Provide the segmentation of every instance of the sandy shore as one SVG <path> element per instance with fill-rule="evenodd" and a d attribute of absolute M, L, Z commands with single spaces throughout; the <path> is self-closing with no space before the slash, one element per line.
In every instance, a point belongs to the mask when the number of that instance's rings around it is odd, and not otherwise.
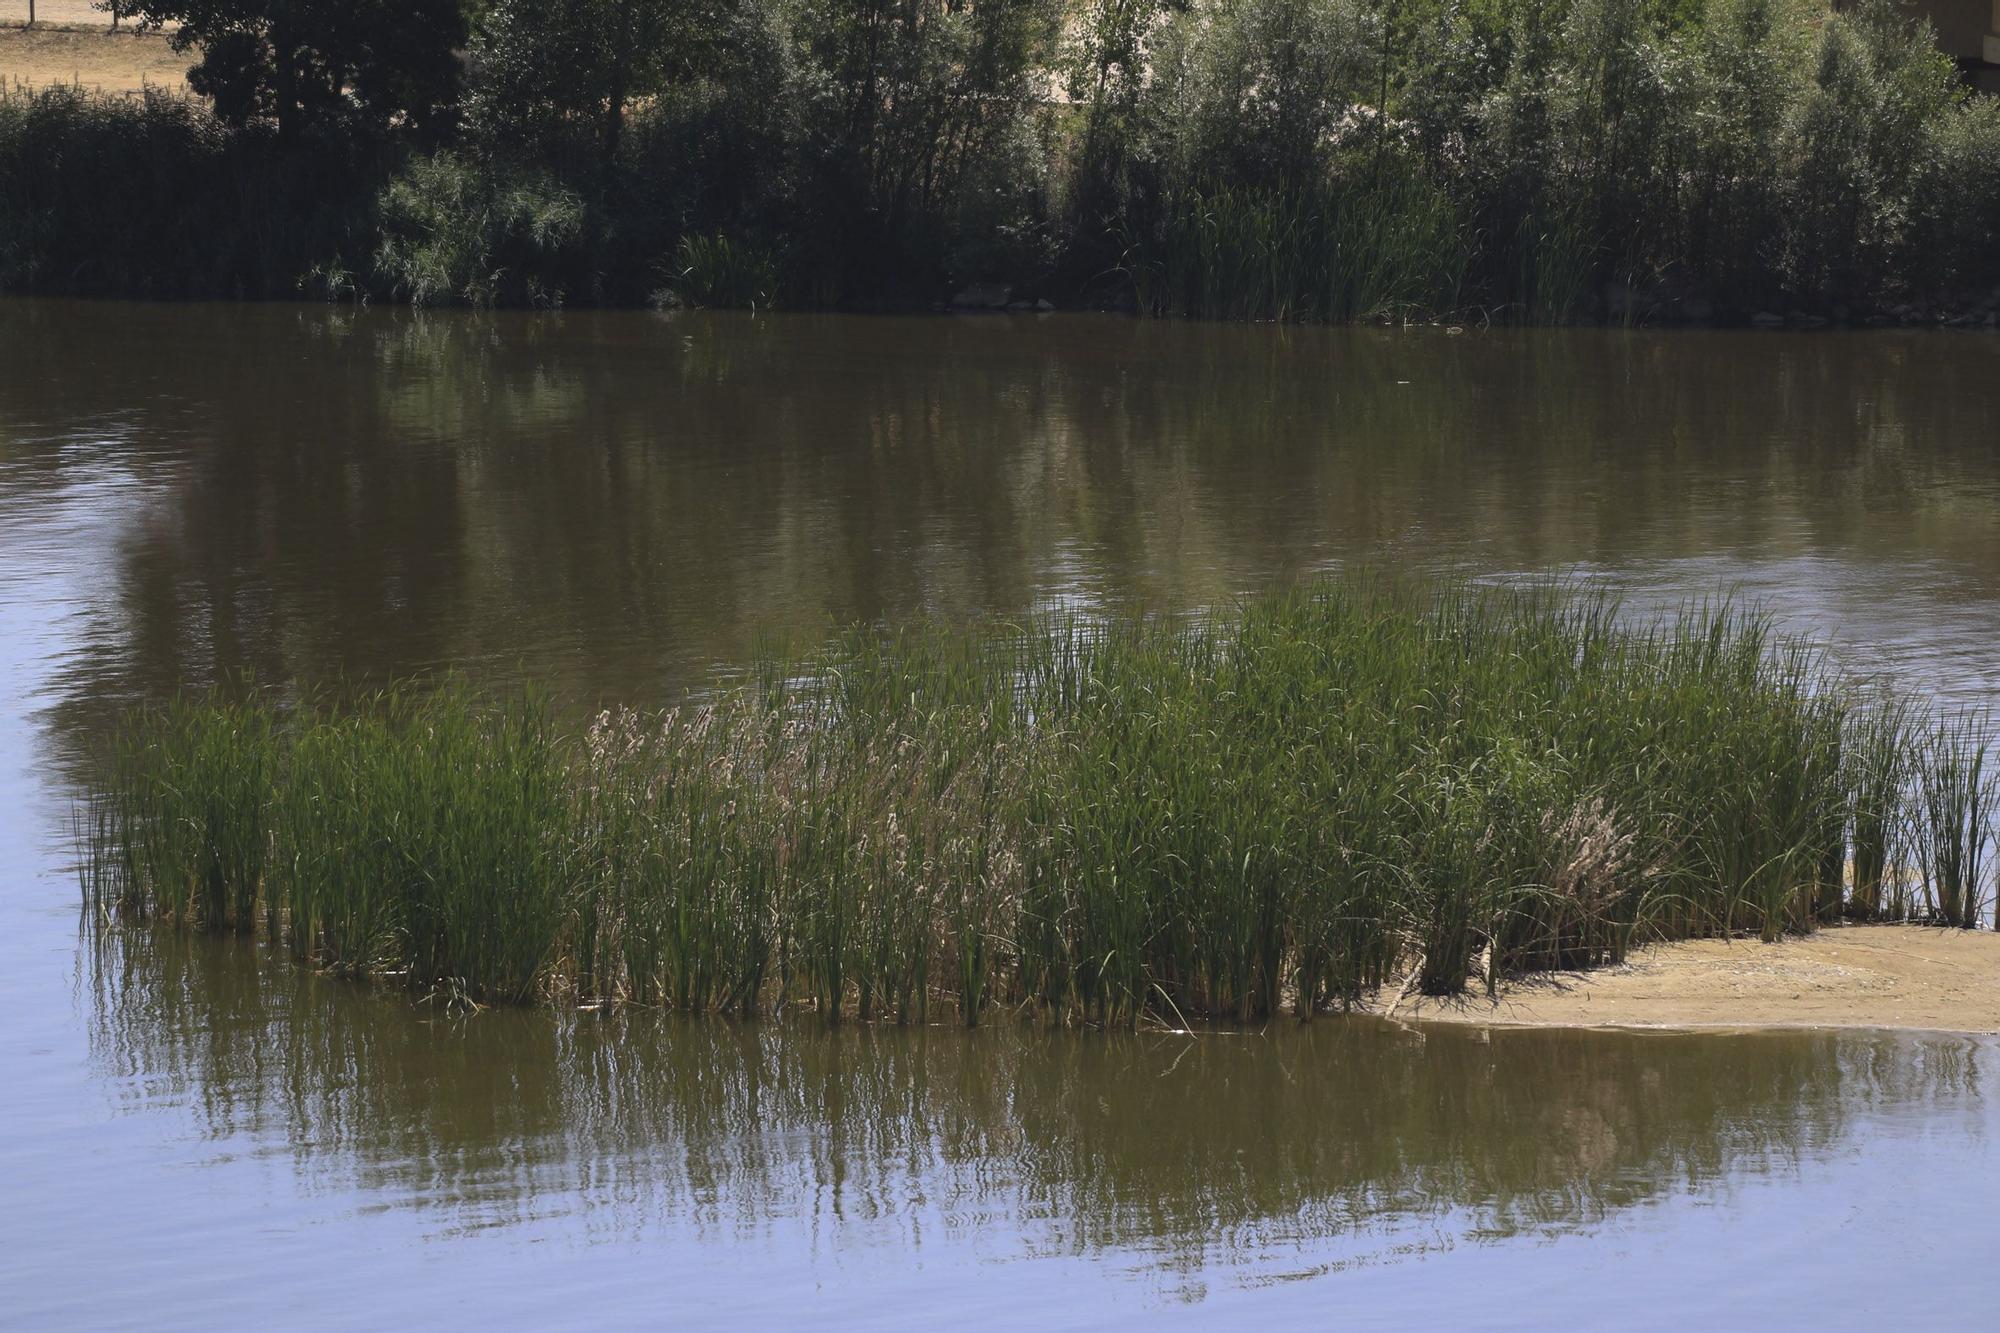
<path fill-rule="evenodd" d="M 1550 974 L 1503 984 L 1496 998 L 1477 993 L 1448 1001 L 1408 995 L 1393 1008 L 1396 1018 L 1487 1025 L 1705 1028 L 1856 1027 L 2000 1033 L 2000 934 L 1909 926 L 1830 927 L 1810 936 L 1767 945 L 1753 939 L 1693 941 L 1647 947 L 1623 965 L 1579 973 Z"/>
<path fill-rule="evenodd" d="M 179 90 L 185 88 L 185 72 L 195 57 L 171 51 L 164 33 L 136 33 L 128 27 L 113 31 L 102 14 L 93 15 L 84 4 L 72 4 L 75 14 L 57 14 L 64 6 L 54 3 L 39 6 L 41 21 L 33 30 L 17 26 L 24 16 L 0 7 L 0 87 L 38 87 L 76 85 L 104 92 L 134 92 L 147 87 Z"/>

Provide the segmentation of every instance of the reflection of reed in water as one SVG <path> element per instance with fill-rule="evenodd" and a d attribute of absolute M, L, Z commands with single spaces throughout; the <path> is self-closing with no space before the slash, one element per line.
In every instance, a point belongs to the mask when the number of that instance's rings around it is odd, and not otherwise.
<path fill-rule="evenodd" d="M 1859 635 L 1898 622 L 1870 577 L 1924 560 L 1922 635 L 1979 655 L 1991 640 L 1996 510 L 1990 422 L 2000 351 L 1991 339 L 1760 339 L 1698 334 L 1514 333 L 1475 337 L 1081 319 L 972 321 L 611 315 L 409 317 L 395 312 L 23 304 L 0 327 L 0 418 L 8 499 L 28 505 L 62 479 L 112 463 L 143 481 L 147 514 L 121 526 L 86 650 L 64 664 L 60 738 L 103 725 L 116 703 L 252 669 L 262 681 L 398 678 L 445 661 L 503 677 L 520 669 L 574 697 L 643 700 L 749 655 L 761 630 L 812 638 L 830 623 L 906 619 L 928 609 L 1212 605 L 1249 586 L 1361 553 L 1510 570 L 1579 562 L 1661 578 L 1660 560 L 1689 560 L 1696 586 L 1776 560 L 1817 623 L 1852 621 Z M 129 366 L 142 377 L 75 374 L 84 363 Z M 1978 694 L 1959 660 L 1945 683 Z"/>
<path fill-rule="evenodd" d="M 914 1243 L 959 1238 L 1021 1254 L 1084 1254 L 1131 1246 L 1181 1270 L 1307 1245 L 1360 1243 L 1411 1220 L 1477 1240 L 1588 1227 L 1633 1205 L 1749 1175 L 1810 1170 L 1811 1159 L 1852 1143 L 1872 1116 L 1919 1104 L 1942 1133 L 1941 1107 L 1964 1106 L 1974 1121 L 1993 1052 L 1972 1039 L 1802 1033 L 1735 1036 L 1403 1029 L 1360 1019 L 1193 1039 L 1022 1028 L 826 1030 L 816 1024 L 689 1022 L 637 1011 L 596 1018 L 511 1010 L 453 1022 L 280 965 L 234 943 L 137 933 L 105 936 L 88 969 L 94 1052 L 149 1102 L 187 1100 L 208 1135 L 285 1151 L 309 1190 L 424 1211 L 441 1232 L 572 1215 L 583 1235 L 666 1234 L 717 1240 L 761 1234 L 801 1221 Z"/>

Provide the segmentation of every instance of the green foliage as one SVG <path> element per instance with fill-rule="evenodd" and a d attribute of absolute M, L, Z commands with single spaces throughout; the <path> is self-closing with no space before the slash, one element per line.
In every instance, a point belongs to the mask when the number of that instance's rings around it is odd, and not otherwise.
<path fill-rule="evenodd" d="M 182 701 L 142 716 L 119 739 L 107 759 L 111 780 L 91 804 L 88 827 L 115 838 L 115 863 L 101 868 L 96 878 L 102 885 L 117 885 L 115 905 L 130 911 L 140 906 L 184 925 L 216 931 L 254 929 L 264 896 L 269 849 L 266 830 L 270 787 L 280 755 L 270 709 L 220 697 L 200 702 Z"/>
<path fill-rule="evenodd" d="M 746 309 L 767 308 L 773 303 L 777 285 L 775 265 L 768 253 L 718 236 L 684 236 L 668 279 L 667 293 L 676 301 L 697 307 Z"/>
<path fill-rule="evenodd" d="M 607 172 L 616 161 L 629 108 L 636 102 L 656 97 L 706 63 L 717 26 L 717 5 L 700 0 L 498 0 L 481 19 L 473 54 L 479 74 L 474 105 L 488 132 L 509 143 L 549 150 L 572 124 L 582 124 L 595 140 L 598 167 Z"/>
<path fill-rule="evenodd" d="M 383 189 L 377 204 L 380 241 L 374 259 L 375 274 L 393 297 L 418 305 L 561 304 L 566 278 L 580 266 L 576 250 L 583 229 L 583 207 L 578 197 L 547 179 L 520 175 L 499 176 L 451 153 L 415 158 Z"/>
<path fill-rule="evenodd" d="M 1189 184 L 1203 180 L 1231 186 L 1299 188 L 1323 167 L 1330 147 L 1349 137 L 1372 133 L 1372 121 L 1356 106 L 1368 92 L 1378 42 L 1373 12 L 1355 0 L 1229 0 L 1212 6 L 1192 6 L 1174 15 L 1148 48 L 1152 74 L 1144 103 L 1150 147 L 1170 182 Z"/>
<path fill-rule="evenodd" d="M 1944 924 L 1966 928 L 1976 927 L 1985 887 L 1984 870 L 1993 831 L 1991 825 L 2000 790 L 1986 764 L 1992 741 L 1985 720 L 1940 721 L 1922 738 L 1917 775 L 1916 847 L 1934 912 Z"/>
<path fill-rule="evenodd" d="M 1913 282 L 1941 290 L 2000 284 L 2000 98 L 1988 97 L 1970 100 L 1929 120 L 1925 127 L 1926 141 L 1918 150 L 1912 182 L 1907 252 Z"/>
<path fill-rule="evenodd" d="M 1849 740 L 1850 825 L 1853 839 L 1853 889 L 1849 903 L 1852 914 L 1862 920 L 1905 917 L 1908 909 L 1904 885 L 1895 873 L 1903 859 L 1905 834 L 1902 817 L 1904 794 L 1912 762 L 1909 708 L 1899 702 L 1889 701 L 1862 715 Z"/>
<path fill-rule="evenodd" d="M 1687 81 L 1685 97 L 1702 114 L 1687 116 L 1679 152 L 1686 171 L 1681 244 L 1690 266 L 1712 276 L 1718 290 L 1753 305 L 1778 299 L 1778 284 L 1770 261 L 1783 226 L 1787 110 L 1804 94 L 1810 33 L 1802 0 L 1710 0 L 1703 23 L 1677 37 L 1675 67 Z"/>
<path fill-rule="evenodd" d="M 273 121 L 287 141 L 314 131 L 385 130 L 398 125 L 425 128 L 456 117 L 460 70 L 454 52 L 466 43 L 466 24 L 461 0 L 107 0 L 113 15 L 166 31 L 175 51 L 199 50 L 200 59 L 189 72 L 190 88 L 210 99 L 219 118 L 231 125 Z"/>
<path fill-rule="evenodd" d="M 1896 248 L 1906 219 L 1907 188 L 1913 168 L 1921 161 L 1928 126 L 1951 112 L 1954 98 L 1949 62 L 1932 46 L 1927 28 L 1906 24 L 1888 0 L 1873 0 L 1853 11 L 1827 20 L 1822 30 L 1810 82 L 1790 111 L 1786 145 L 1791 156 L 1783 200 L 1786 223 L 1781 263 L 1791 288 L 1818 297 L 1859 287 L 1866 272 L 1879 267 Z"/>
<path fill-rule="evenodd" d="M 1158 233 L 1134 238 L 1125 258 L 1144 311 L 1216 318 L 1347 320 L 1446 313 L 1457 308 L 1469 259 L 1451 200 L 1400 162 L 1389 164 L 1379 178 L 1366 174 L 1311 191 L 1284 192 L 1244 188 L 1192 189 L 1177 196 Z"/>
<path fill-rule="evenodd" d="M 815 300 L 898 292 L 918 276 L 927 288 L 954 275 L 955 221 L 968 211 L 995 226 L 1020 226 L 1015 210 L 978 207 L 1009 188 L 991 168 L 1020 142 L 1021 121 L 1036 97 L 1060 12 L 1052 0 L 998 0 L 971 6 L 940 0 L 833 0 L 797 9 L 794 22 L 804 134 L 801 201 L 805 224 L 797 234 L 806 287 Z"/>
<path fill-rule="evenodd" d="M 31 93 L 0 92 L 0 291 L 155 297 L 291 297 L 309 268 L 346 248 L 353 233 L 366 227 L 367 206 L 379 178 L 375 159 L 328 144 L 311 154 L 284 151 L 264 129 L 229 130 L 189 98 L 154 91 L 138 98 L 101 98 L 67 87 Z"/>
<path fill-rule="evenodd" d="M 734 1013 L 806 1002 L 830 1019 L 917 1021 L 942 996 L 970 1023 L 999 1001 L 1109 1024 L 1204 1014 L 1256 1021 L 1290 1006 L 1302 1017 L 1399 983 L 1448 994 L 1474 978 L 1620 959 L 1635 938 L 1804 931 L 1844 910 L 1969 924 L 1980 908 L 1995 805 L 1982 722 L 1929 723 L 1895 700 L 1862 694 L 1812 651 L 1725 605 L 1635 624 L 1608 602 L 1564 589 L 1402 585 L 1360 576 L 1260 598 L 1223 617 L 849 635 L 811 658 L 763 662 L 750 682 L 656 715 L 605 712 L 580 734 L 558 732 L 538 701 L 481 702 L 461 688 L 286 711 L 211 698 L 132 716 L 82 813 L 87 901 L 98 911 L 264 934 L 330 971 L 401 974 L 421 990 L 510 1002 L 550 994 Z"/>
<path fill-rule="evenodd" d="M 1115 0 L 912 0 L 494 0 L 479 7 L 459 98 L 456 6 L 133 0 L 127 13 L 190 19 L 178 39 L 204 45 L 210 117 L 186 102 L 11 94 L 0 105 L 0 283 L 43 290 L 273 295 L 352 276 L 352 255 L 380 256 L 355 293 L 416 300 L 645 302 L 667 286 L 700 303 L 933 304 L 969 282 L 1204 317 L 1325 320 L 1469 314 L 1528 322 L 1805 312 L 1860 318 L 1915 302 L 1946 313 L 1979 313 L 2000 270 L 2000 109 L 1966 94 L 1924 27 L 1888 0 L 1828 12 L 1814 0 Z"/>

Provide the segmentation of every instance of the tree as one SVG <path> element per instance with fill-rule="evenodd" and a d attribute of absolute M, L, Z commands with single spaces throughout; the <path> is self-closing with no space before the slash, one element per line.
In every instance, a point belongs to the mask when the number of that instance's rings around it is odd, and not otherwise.
<path fill-rule="evenodd" d="M 727 0 L 496 0 L 480 23 L 474 52 L 481 115 L 504 137 L 536 140 L 580 121 L 593 132 L 601 174 L 608 175 L 617 158 L 629 108 L 699 70 L 725 22 Z"/>
<path fill-rule="evenodd" d="M 284 141 L 323 129 L 426 128 L 455 114 L 461 71 L 458 51 L 468 39 L 462 0 L 109 0 L 116 17 L 137 19 L 142 27 L 166 29 L 175 51 L 199 50 L 201 59 L 189 72 L 189 86 L 211 100 L 218 115 L 231 125 L 274 120 Z"/>
<path fill-rule="evenodd" d="M 817 0 L 800 6 L 796 29 L 807 97 L 808 152 L 815 159 L 814 206 L 822 211 L 817 241 L 844 286 L 882 288 L 912 270 L 935 265 L 958 220 L 951 214 L 1014 194 L 1034 166 L 1032 110 L 1047 95 L 1045 58 L 1055 42 L 1061 10 L 1054 0 Z"/>

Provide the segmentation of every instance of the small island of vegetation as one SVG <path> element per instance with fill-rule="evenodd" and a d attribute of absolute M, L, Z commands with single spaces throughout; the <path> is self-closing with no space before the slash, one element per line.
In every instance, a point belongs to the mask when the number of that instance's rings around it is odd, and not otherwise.
<path fill-rule="evenodd" d="M 1977 924 L 1995 799 L 1981 726 L 1933 718 L 1726 605 L 1643 622 L 1580 590 L 1401 583 L 1357 575 L 1254 599 L 1226 616 L 857 633 L 803 661 L 772 657 L 743 679 L 665 713 L 607 712 L 578 728 L 532 697 L 482 698 L 461 685 L 317 702 L 250 691 L 185 699 L 128 716 L 80 815 L 85 905 L 94 915 L 261 936 L 314 967 L 474 1002 L 644 1003 L 698 1013 L 814 1009 L 828 1019 L 923 1021 L 934 1002 L 969 1024 L 998 1007 L 1108 1025 L 1211 1016 L 1250 1021 L 1354 1007 L 1385 987 L 1442 996 L 1523 973 L 1620 961 L 1636 943 L 1751 932 L 1767 940 L 1845 919 Z"/>

